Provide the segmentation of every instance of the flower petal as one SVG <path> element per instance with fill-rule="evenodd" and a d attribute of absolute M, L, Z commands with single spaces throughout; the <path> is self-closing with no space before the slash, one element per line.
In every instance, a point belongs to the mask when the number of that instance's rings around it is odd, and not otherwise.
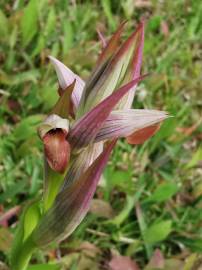
<path fill-rule="evenodd" d="M 49 58 L 54 67 L 56 71 L 59 83 L 59 86 L 64 90 L 71 84 L 72 84 L 75 79 L 76 79 L 75 89 L 74 90 L 72 94 L 72 101 L 76 109 L 78 107 L 81 97 L 85 83 L 79 76 L 74 73 L 67 67 L 61 62 L 57 59 L 52 56 L 49 56 Z"/>
<path fill-rule="evenodd" d="M 104 124 L 99 131 L 96 136 L 95 141 L 97 142 L 110 139 L 112 138 L 127 137 L 132 134 L 136 135 L 135 136 L 136 140 L 141 139 L 138 132 L 141 134 L 141 130 L 143 130 L 144 138 L 148 135 L 152 134 L 152 130 L 154 129 L 150 127 L 159 123 L 168 118 L 168 114 L 163 111 L 154 110 L 134 109 L 129 109 L 127 110 L 113 111 L 106 120 Z"/>
<path fill-rule="evenodd" d="M 72 149 L 75 148 L 82 147 L 87 145 L 93 140 L 106 119 L 112 110 L 120 100 L 131 88 L 132 87 L 145 77 L 146 76 L 142 76 L 122 87 L 120 89 L 113 93 L 108 97 L 89 112 L 85 114 L 82 118 L 77 121 L 72 128 L 69 133 L 68 140 L 70 142 Z"/>
<path fill-rule="evenodd" d="M 56 114 L 50 114 L 45 120 L 45 121 L 40 124 L 38 128 L 38 134 L 41 139 L 51 130 L 58 129 L 62 129 L 66 136 L 69 130 L 69 122 L 68 120 L 61 117 Z"/>
<path fill-rule="evenodd" d="M 103 152 L 92 164 L 87 170 L 78 180 L 73 182 L 71 185 L 64 189 L 58 194 L 54 204 L 48 211 L 41 220 L 39 224 L 35 230 L 32 236 L 33 241 L 36 245 L 41 247 L 49 244 L 53 241 L 59 241 L 65 238 L 71 234 L 80 223 L 83 219 L 88 211 L 89 207 L 97 186 L 99 180 L 108 160 L 110 154 L 115 144 L 115 140 L 105 148 Z"/>

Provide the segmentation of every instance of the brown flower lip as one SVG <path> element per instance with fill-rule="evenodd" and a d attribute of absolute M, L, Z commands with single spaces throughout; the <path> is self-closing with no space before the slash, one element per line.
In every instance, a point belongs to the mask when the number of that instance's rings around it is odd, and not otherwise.
<path fill-rule="evenodd" d="M 64 173 L 68 165 L 70 157 L 70 146 L 67 140 L 66 139 L 67 133 L 65 132 L 61 129 L 54 129 L 47 132 L 47 133 L 43 138 L 45 156 L 49 165 L 51 169 L 59 173 Z"/>

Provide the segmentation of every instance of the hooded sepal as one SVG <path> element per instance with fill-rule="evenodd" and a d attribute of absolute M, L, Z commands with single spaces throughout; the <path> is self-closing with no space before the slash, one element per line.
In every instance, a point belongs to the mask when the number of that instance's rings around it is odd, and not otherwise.
<path fill-rule="evenodd" d="M 103 152 L 79 178 L 78 180 L 69 185 L 58 194 L 54 204 L 48 211 L 41 220 L 39 224 L 33 233 L 32 238 L 34 242 L 37 246 L 41 247 L 49 245 L 53 241 L 60 241 L 69 236 L 73 232 L 83 219 L 88 211 L 89 207 L 97 186 L 99 180 L 108 160 L 110 154 L 115 144 L 115 140 L 105 148 Z"/>
<path fill-rule="evenodd" d="M 73 72 L 61 62 L 57 59 L 52 56 L 49 56 L 49 58 L 54 67 L 57 74 L 59 85 L 61 91 L 66 89 L 69 85 L 73 83 L 74 80 L 76 80 L 75 86 L 74 90 L 72 94 L 72 101 L 75 109 L 78 107 L 81 97 L 85 84 L 85 83 L 78 75 Z"/>
<path fill-rule="evenodd" d="M 49 131 L 58 129 L 62 129 L 64 133 L 66 133 L 67 134 L 69 130 L 69 122 L 68 120 L 61 117 L 56 114 L 51 114 L 39 125 L 38 129 L 38 133 L 39 137 L 43 140 L 43 138 Z"/>

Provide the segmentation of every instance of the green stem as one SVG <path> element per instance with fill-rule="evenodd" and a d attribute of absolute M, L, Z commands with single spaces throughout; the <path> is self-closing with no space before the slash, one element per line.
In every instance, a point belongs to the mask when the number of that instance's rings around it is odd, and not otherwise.
<path fill-rule="evenodd" d="M 16 255 L 11 258 L 11 270 L 26 270 L 29 263 L 31 257 L 33 253 L 36 248 L 36 247 L 31 238 L 28 238 L 24 243 L 22 246 L 22 247 Z"/>
<path fill-rule="evenodd" d="M 54 201 L 60 187 L 64 179 L 64 174 L 60 174 L 56 172 L 53 171 L 47 164 L 45 170 L 45 179 L 44 198 L 44 212 L 46 212 L 52 205 Z"/>

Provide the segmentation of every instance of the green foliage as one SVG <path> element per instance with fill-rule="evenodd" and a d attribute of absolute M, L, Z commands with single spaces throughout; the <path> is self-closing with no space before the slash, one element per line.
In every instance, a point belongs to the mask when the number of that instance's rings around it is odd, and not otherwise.
<path fill-rule="evenodd" d="M 21 19 L 21 25 L 22 39 L 22 43 L 24 47 L 30 43 L 37 32 L 38 28 L 38 21 L 37 23 L 38 17 L 38 1 L 32 0 L 30 0 L 28 4 L 23 10 L 23 15 Z"/>
<path fill-rule="evenodd" d="M 96 31 L 96 27 L 103 31 L 107 39 L 122 20 L 128 19 L 129 33 L 143 16 L 148 18 L 145 36 L 143 72 L 151 72 L 151 76 L 139 86 L 134 104 L 134 108 L 157 108 L 167 110 L 174 116 L 163 124 L 159 132 L 142 146 L 132 147 L 121 141 L 115 151 L 96 195 L 114 208 L 115 216 L 108 220 L 90 214 L 68 241 L 62 244 L 62 264 L 67 265 L 66 259 L 71 257 L 71 252 L 77 251 L 81 243 L 88 241 L 100 249 L 104 258 L 108 256 L 108 250 L 115 249 L 123 255 L 131 256 L 145 265 L 156 247 L 160 248 L 166 257 L 172 258 L 166 265 L 173 265 L 169 269 L 179 269 L 179 259 L 176 263 L 176 255 L 182 256 L 185 248 L 191 255 L 195 252 L 200 253 L 202 249 L 201 178 L 201 139 L 202 125 L 200 121 L 202 100 L 200 75 L 202 67 L 200 57 L 200 43 L 202 32 L 201 1 L 165 1 L 164 6 L 158 1 L 115 1 L 111 0 L 97 1 L 1 1 L 0 6 L 0 120 L 0 186 L 1 190 L 0 201 L 2 211 L 6 211 L 16 205 L 22 205 L 41 193 L 43 174 L 41 148 L 36 132 L 36 127 L 43 117 L 53 105 L 57 97 L 57 85 L 56 76 L 46 57 L 50 54 L 59 58 L 83 78 L 87 78 L 96 60 L 96 56 L 100 50 Z M 33 263 L 39 263 L 28 269 L 61 269 L 62 266 L 44 264 L 50 257 L 45 252 L 35 255 Z M 0 260 L 8 262 L 8 246 L 0 244 Z M 72 258 L 70 269 L 76 269 L 78 259 Z M 150 6 L 137 7 L 136 2 L 149 2 Z M 3 234 L 14 233 L 15 229 L 14 225 Z M 141 215 L 137 217 L 139 207 Z M 53 263 L 58 259 L 52 257 Z M 0 232 L 1 239 L 5 240 Z"/>
<path fill-rule="evenodd" d="M 37 265 L 29 266 L 27 270 L 59 270 L 60 268 L 60 266 L 58 265 L 53 265 L 43 264 L 39 264 Z"/>
<path fill-rule="evenodd" d="M 160 184 L 152 194 L 146 201 L 149 202 L 155 202 L 157 203 L 169 200 L 173 196 L 177 193 L 178 189 L 177 185 L 174 183 L 162 183 L 164 184 Z"/>
<path fill-rule="evenodd" d="M 163 240 L 168 237 L 172 230 L 172 222 L 169 220 L 165 221 L 163 221 L 153 224 L 145 230 L 144 235 L 145 241 L 150 244 L 153 244 Z"/>

